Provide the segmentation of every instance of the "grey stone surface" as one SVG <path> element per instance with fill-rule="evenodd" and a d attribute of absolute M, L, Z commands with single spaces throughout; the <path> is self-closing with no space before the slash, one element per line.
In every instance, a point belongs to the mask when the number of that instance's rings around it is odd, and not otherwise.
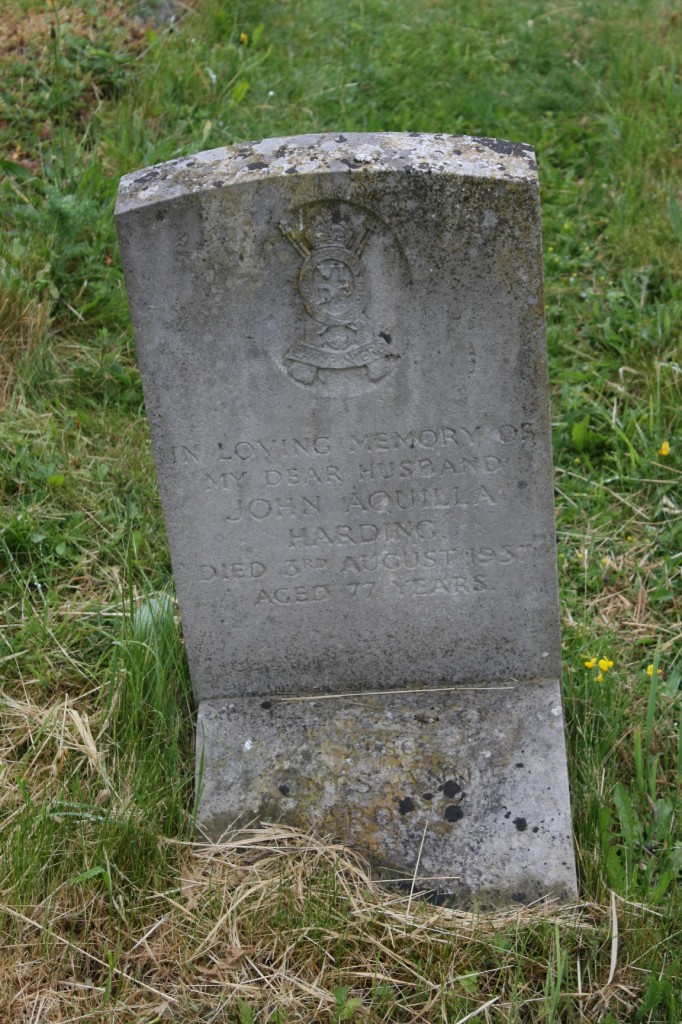
<path fill-rule="evenodd" d="M 338 698 L 281 701 L 276 698 L 205 701 L 199 706 L 198 741 L 203 753 L 202 823 L 210 836 L 218 839 L 223 830 L 259 821 L 282 821 L 342 838 L 363 851 L 374 865 L 411 881 L 416 871 L 416 889 L 454 895 L 463 904 L 475 899 L 485 904 L 526 903 L 547 895 L 561 898 L 575 894 L 576 886 L 566 774 L 560 685 L 556 680 L 487 688 L 372 695 L 344 695 Z"/>
<path fill-rule="evenodd" d="M 559 680 L 561 669 L 538 188 L 533 148 L 497 140 L 413 134 L 346 135 L 274 139 L 203 153 L 129 175 L 121 181 L 116 218 L 192 680 L 199 708 L 200 821 L 209 832 L 264 816 L 342 834 L 386 869 L 413 872 L 425 824 L 420 876 L 456 875 L 442 890 L 503 900 L 575 891 Z M 287 703 L 287 694 L 316 698 Z"/>
<path fill-rule="evenodd" d="M 127 176 L 120 185 L 117 222 L 191 672 L 197 698 L 464 682 L 474 679 L 527 679 L 559 677 L 560 662 L 538 192 L 533 149 L 494 140 L 417 135 L 350 135 L 289 138 L 206 153 Z"/>

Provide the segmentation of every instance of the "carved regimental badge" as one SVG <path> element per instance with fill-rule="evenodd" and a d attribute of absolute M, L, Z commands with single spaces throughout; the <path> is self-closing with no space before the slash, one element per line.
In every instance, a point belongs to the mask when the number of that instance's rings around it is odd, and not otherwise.
<path fill-rule="evenodd" d="M 372 322 L 370 291 L 367 272 L 362 256 L 377 223 L 371 214 L 348 203 L 332 201 L 311 203 L 294 211 L 291 223 L 278 225 L 283 234 L 302 257 L 297 283 L 309 319 L 305 324 L 303 336 L 296 339 L 284 356 L 284 364 L 289 374 L 301 384 L 313 384 L 321 375 L 329 377 L 328 371 L 362 371 L 367 381 L 378 381 L 389 371 L 393 359 L 398 355 L 390 333 Z"/>

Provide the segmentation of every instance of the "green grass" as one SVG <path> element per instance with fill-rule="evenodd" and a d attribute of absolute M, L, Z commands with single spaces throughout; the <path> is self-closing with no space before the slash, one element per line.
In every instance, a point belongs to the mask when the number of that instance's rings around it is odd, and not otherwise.
<path fill-rule="evenodd" d="M 682 19 L 673 5 L 651 0 L 586 0 L 551 4 L 518 0 L 373 0 L 228 3 L 200 0 L 172 23 L 135 20 L 134 3 L 42 5 L 32 0 L 8 0 L 0 34 L 0 397 L 1 413 L 0 626 L 0 1021 L 199 1021 L 436 1020 L 660 1022 L 678 1024 L 682 1014 L 681 644 L 682 308 Z M 405 130 L 481 134 L 531 142 L 538 150 L 542 186 L 569 760 L 582 903 L 575 911 L 525 913 L 491 922 L 385 899 L 351 855 L 282 830 L 255 835 L 250 845 L 209 852 L 192 845 L 192 731 L 190 687 L 172 597 L 172 580 L 112 219 L 118 176 L 129 170 L 196 150 L 259 137 L 329 130 Z M 605 673 L 583 664 L 595 656 L 614 661 Z"/>

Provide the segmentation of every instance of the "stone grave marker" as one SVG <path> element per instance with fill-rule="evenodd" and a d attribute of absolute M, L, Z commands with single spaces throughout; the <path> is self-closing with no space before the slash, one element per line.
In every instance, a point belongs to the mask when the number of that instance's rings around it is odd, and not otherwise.
<path fill-rule="evenodd" d="M 409 133 L 316 135 L 274 139 L 204 152 L 125 176 L 115 213 L 198 716 L 199 823 L 209 835 L 260 820 L 278 820 L 342 836 L 381 868 L 415 880 L 418 888 L 496 904 L 576 893 L 561 698 L 561 667 L 538 186 L 534 152 L 530 146 L 491 139 Z"/>

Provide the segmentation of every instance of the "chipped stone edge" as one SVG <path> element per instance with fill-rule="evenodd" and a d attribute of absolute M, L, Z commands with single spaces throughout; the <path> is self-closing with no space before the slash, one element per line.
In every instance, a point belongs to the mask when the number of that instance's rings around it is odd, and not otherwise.
<path fill-rule="evenodd" d="M 139 208 L 228 185 L 293 175 L 345 174 L 399 172 L 538 182 L 535 150 L 530 145 L 485 137 L 459 136 L 411 132 L 407 133 L 332 133 L 279 137 L 214 149 L 151 166 L 125 175 L 120 181 L 115 213 L 117 217 Z"/>

